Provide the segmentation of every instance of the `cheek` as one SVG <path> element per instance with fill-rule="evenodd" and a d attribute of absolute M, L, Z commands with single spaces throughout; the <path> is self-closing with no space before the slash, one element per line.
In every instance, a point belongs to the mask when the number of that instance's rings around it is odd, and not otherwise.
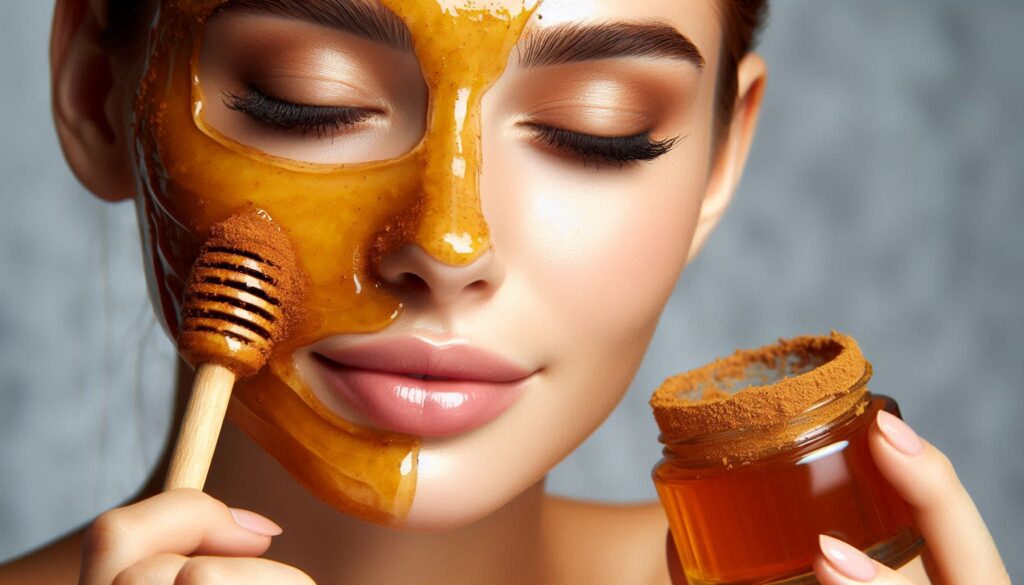
<path fill-rule="evenodd" d="M 509 280 L 522 280 L 519 291 L 530 296 L 557 339 L 578 344 L 572 352 L 551 348 L 568 354 L 589 348 L 598 352 L 621 348 L 623 343 L 638 343 L 641 352 L 687 258 L 706 184 L 707 160 L 696 148 L 680 147 L 657 161 L 619 169 L 611 166 L 585 170 L 580 162 L 558 161 L 520 146 L 496 157 L 505 158 L 489 168 L 511 169 L 528 168 L 530 173 L 507 173 L 500 177 L 484 176 L 484 211 L 490 225 L 496 250 L 508 263 Z"/>

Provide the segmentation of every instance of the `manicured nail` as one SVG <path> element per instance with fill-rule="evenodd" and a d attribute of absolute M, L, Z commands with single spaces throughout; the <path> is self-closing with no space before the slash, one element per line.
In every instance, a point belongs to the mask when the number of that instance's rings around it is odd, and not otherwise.
<path fill-rule="evenodd" d="M 819 546 L 826 560 L 831 566 L 845 577 L 861 582 L 871 582 L 877 575 L 877 569 L 871 559 L 857 548 L 835 538 L 823 534 L 819 536 Z"/>
<path fill-rule="evenodd" d="M 891 445 L 900 452 L 911 456 L 918 455 L 924 451 L 924 445 L 918 436 L 907 424 L 897 417 L 885 411 L 879 411 L 876 421 L 882 434 Z"/>
<path fill-rule="evenodd" d="M 250 511 L 239 509 L 229 508 L 231 514 L 238 525 L 243 528 L 258 535 L 271 537 L 279 535 L 283 533 L 283 529 L 274 522 L 263 516 Z"/>

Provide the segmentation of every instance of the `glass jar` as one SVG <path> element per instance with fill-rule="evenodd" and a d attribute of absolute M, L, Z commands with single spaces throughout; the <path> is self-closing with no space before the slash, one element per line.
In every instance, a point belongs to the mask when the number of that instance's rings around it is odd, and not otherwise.
<path fill-rule="evenodd" d="M 879 409 L 899 416 L 898 405 L 889 397 L 872 395 L 866 388 L 872 370 L 852 338 L 834 332 L 830 336 L 798 338 L 756 350 L 743 351 L 699 369 L 667 380 L 652 398 L 664 445 L 664 457 L 653 470 L 653 478 L 668 520 L 683 569 L 691 585 L 817 583 L 810 564 L 818 553 L 818 534 L 829 534 L 856 546 L 877 560 L 895 569 L 915 557 L 924 544 L 907 505 L 880 474 L 868 449 L 868 431 Z"/>

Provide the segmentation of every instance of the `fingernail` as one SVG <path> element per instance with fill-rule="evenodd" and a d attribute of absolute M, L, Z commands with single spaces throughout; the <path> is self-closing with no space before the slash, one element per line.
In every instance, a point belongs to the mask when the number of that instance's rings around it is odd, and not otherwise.
<path fill-rule="evenodd" d="M 877 569 L 871 559 L 857 548 L 835 538 L 823 534 L 819 536 L 819 546 L 825 558 L 830 565 L 845 577 L 862 582 L 871 582 L 877 575 Z"/>
<path fill-rule="evenodd" d="M 274 522 L 263 516 L 250 511 L 239 509 L 229 508 L 231 514 L 238 525 L 243 528 L 258 535 L 271 537 L 279 535 L 283 533 L 283 529 Z"/>
<path fill-rule="evenodd" d="M 924 449 L 924 445 L 918 436 L 907 424 L 897 417 L 885 411 L 879 411 L 876 421 L 882 434 L 893 447 L 902 453 L 912 456 L 922 453 Z"/>

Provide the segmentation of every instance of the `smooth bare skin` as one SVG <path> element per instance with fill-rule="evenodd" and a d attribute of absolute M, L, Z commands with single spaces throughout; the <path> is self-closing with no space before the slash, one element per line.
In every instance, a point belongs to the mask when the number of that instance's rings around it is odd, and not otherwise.
<path fill-rule="evenodd" d="M 410 320 L 438 324 L 455 318 L 506 353 L 544 365 L 551 377 L 502 417 L 474 433 L 424 446 L 421 483 L 414 509 L 424 527 L 447 525 L 447 530 L 399 533 L 340 515 L 309 496 L 262 451 L 229 424 L 223 433 L 206 495 L 185 490 L 155 496 L 104 514 L 87 530 L 0 570 L 0 583 L 168 583 L 386 583 L 668 583 L 664 519 L 659 505 L 613 506 L 572 502 L 543 495 L 543 475 L 601 422 L 624 393 L 678 273 L 697 252 L 722 215 L 737 184 L 754 133 L 764 82 L 764 64 L 753 54 L 741 62 L 736 113 L 718 158 L 714 158 L 710 131 L 719 30 L 712 4 L 703 0 L 670 4 L 653 0 L 627 3 L 547 0 L 543 26 L 569 21 L 657 16 L 684 31 L 703 52 L 708 64 L 702 73 L 673 63 L 578 64 L 573 71 L 526 72 L 512 66 L 484 100 L 486 170 L 481 180 L 484 210 L 493 231 L 494 253 L 488 255 L 491 295 L 483 299 L 467 294 L 465 280 L 407 249 L 383 262 L 422 275 L 430 288 L 409 292 Z M 139 63 L 103 52 L 97 39 L 104 22 L 100 1 L 58 1 L 53 40 L 54 111 L 64 151 L 76 175 L 98 196 L 113 200 L 133 197 L 128 116 Z M 871 447 L 881 470 L 914 507 L 929 544 L 933 583 L 1009 583 L 986 528 L 947 460 L 928 444 L 915 456 L 899 452 L 875 427 Z M 570 106 L 547 110 L 566 124 L 598 124 L 612 107 L 587 108 L 577 94 L 600 104 L 645 104 L 639 116 L 657 116 L 665 136 L 686 136 L 670 154 L 634 169 L 592 168 L 540 151 L 516 133 L 511 121 L 533 96 L 522 88 L 544 82 L 555 91 L 574 80 L 582 85 L 562 89 Z M 643 69 L 665 66 L 675 84 L 671 103 L 641 96 Z M 615 117 L 614 127 L 581 129 L 626 134 L 638 117 L 636 111 Z M 557 320 L 545 339 L 523 328 L 530 318 Z M 816 568 L 825 584 L 850 583 L 824 560 Z M 231 513 L 226 506 L 258 511 L 285 529 L 278 537 L 275 525 L 241 512 Z M 610 99 L 609 76 L 630 77 Z M 874 583 L 907 583 L 882 571 Z M 305 24 L 308 35 L 329 34 Z M 188 375 L 182 370 L 178 385 L 187 387 Z M 86 544 L 79 575 L 79 544 Z"/>

